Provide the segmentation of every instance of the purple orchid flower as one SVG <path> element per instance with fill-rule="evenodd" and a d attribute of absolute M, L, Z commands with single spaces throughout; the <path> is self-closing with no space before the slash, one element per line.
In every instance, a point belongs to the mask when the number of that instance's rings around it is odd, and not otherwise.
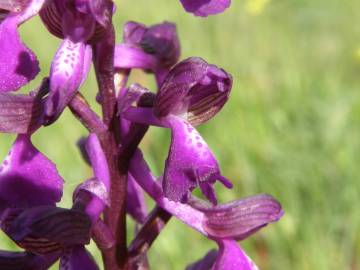
<path fill-rule="evenodd" d="M 46 2 L 44 8 L 40 11 L 40 15 L 44 23 L 51 33 L 63 39 L 63 41 L 58 50 L 51 65 L 50 74 L 50 78 L 49 95 L 46 100 L 45 105 L 45 123 L 48 124 L 57 119 L 60 114 L 72 98 L 83 82 L 86 78 L 90 67 L 92 56 L 91 46 L 88 43 L 97 36 L 101 35 L 104 31 L 101 26 L 97 23 L 98 16 L 91 1 L 75 1 L 67 0 L 65 1 L 56 0 Z"/>
<path fill-rule="evenodd" d="M 186 224 L 210 239 L 216 241 L 219 246 L 220 252 L 209 254 L 200 262 L 190 267 L 189 270 L 202 269 L 225 270 L 235 269 L 248 270 L 257 270 L 256 266 L 246 255 L 236 243 L 236 240 L 242 240 L 248 237 L 270 223 L 278 221 L 284 213 L 279 203 L 269 195 L 257 195 L 225 204 L 216 206 L 209 205 L 205 202 L 193 197 L 187 204 L 171 201 L 165 196 L 159 183 L 152 175 L 142 155 L 140 150 L 137 150 L 130 164 L 129 173 L 138 183 L 156 202 L 161 207 Z"/>
<path fill-rule="evenodd" d="M 231 0 L 180 0 L 182 4 L 186 11 L 192 13 L 197 16 L 200 16 L 205 17 L 209 15 L 212 15 L 220 13 L 230 6 L 231 2 Z"/>
<path fill-rule="evenodd" d="M 175 201 L 187 201 L 191 192 L 195 187 L 199 186 L 203 193 L 215 205 L 217 201 L 212 185 L 218 180 L 230 189 L 233 185 L 221 174 L 216 159 L 204 140 L 192 125 L 198 125 L 207 121 L 221 109 L 227 100 L 232 86 L 232 79 L 229 74 L 213 65 L 210 65 L 200 58 L 189 58 L 176 65 L 169 73 L 156 96 L 153 108 L 128 108 L 123 114 L 128 120 L 150 125 L 154 125 L 171 128 L 172 133 L 170 151 L 167 159 L 163 182 L 164 193 L 169 198 Z"/>
<path fill-rule="evenodd" d="M 78 187 L 74 194 L 74 203 L 72 209 L 57 208 L 54 203 L 60 200 L 62 188 L 62 180 L 58 175 L 54 166 L 50 161 L 32 146 L 29 135 L 21 135 L 17 138 L 9 156 L 3 163 L 0 178 L 1 207 L 6 208 L 1 211 L 1 228 L 21 247 L 30 253 L 15 254 L 11 253 L 2 253 L 0 257 L 0 268 L 4 267 L 14 256 L 24 258 L 24 264 L 36 265 L 42 261 L 43 265 L 38 269 L 45 269 L 60 256 L 60 269 L 78 269 L 82 267 L 86 269 L 98 269 L 97 265 L 83 246 L 90 242 L 91 231 L 97 222 L 105 207 L 109 204 L 108 197 L 110 178 L 106 159 L 96 135 L 92 134 L 87 141 L 86 148 L 94 173 L 95 178 L 86 181 Z"/>
<path fill-rule="evenodd" d="M 171 67 L 179 61 L 180 53 L 180 46 L 175 24 L 169 22 L 165 22 L 147 27 L 145 25 L 135 22 L 129 22 L 125 23 L 123 37 L 123 43 L 115 47 L 114 67 L 118 69 L 127 69 L 138 68 L 154 73 L 157 79 L 159 86 Z"/>

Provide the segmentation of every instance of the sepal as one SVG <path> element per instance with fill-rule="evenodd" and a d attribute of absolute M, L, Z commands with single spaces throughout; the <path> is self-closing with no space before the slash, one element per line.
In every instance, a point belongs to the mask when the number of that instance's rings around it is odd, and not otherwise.
<path fill-rule="evenodd" d="M 222 108 L 228 99 L 232 85 L 232 76 L 214 65 L 209 64 L 201 58 L 193 57 L 182 61 L 172 68 L 162 84 L 155 100 L 154 109 L 155 115 L 160 118 L 168 116 L 170 114 L 181 116 L 186 119 L 191 125 L 195 126 L 204 123 L 216 115 Z"/>

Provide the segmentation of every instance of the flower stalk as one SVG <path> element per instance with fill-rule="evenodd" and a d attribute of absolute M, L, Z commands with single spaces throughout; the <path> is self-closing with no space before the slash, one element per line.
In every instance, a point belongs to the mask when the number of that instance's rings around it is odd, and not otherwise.
<path fill-rule="evenodd" d="M 228 188 L 232 188 L 232 184 L 221 172 L 217 159 L 204 139 L 195 127 L 212 119 L 228 101 L 232 86 L 232 76 L 224 70 L 198 57 L 192 57 L 180 61 L 180 44 L 175 23 L 165 22 L 150 26 L 135 22 L 125 23 L 122 43 L 115 44 L 116 33 L 112 20 L 115 2 L 108 0 L 46 0 L 4 1 L 0 2 L 0 132 L 17 134 L 17 138 L 0 168 L 0 227 L 24 252 L 0 251 L 0 269 L 47 269 L 58 259 L 60 269 L 81 269 L 98 270 L 98 265 L 86 248 L 92 238 L 101 252 L 105 270 L 150 269 L 147 253 L 170 219 L 174 217 L 216 243 L 220 249 L 211 251 L 202 259 L 185 269 L 218 270 L 253 270 L 258 269 L 237 243 L 255 233 L 268 224 L 278 221 L 284 213 L 280 203 L 270 195 L 257 195 L 227 203 L 219 203 L 213 185 L 218 181 Z M 73 203 L 70 209 L 56 207 L 62 196 L 64 181 L 53 163 L 33 145 L 31 138 L 38 129 L 56 122 L 67 106 L 88 131 L 89 135 L 80 139 L 78 145 L 85 162 L 92 168 L 93 176 L 83 181 L 73 192 Z M 53 59 L 48 77 L 42 82 L 37 91 L 24 94 L 12 94 L 33 79 L 39 71 L 39 64 L 34 53 L 22 43 L 17 28 L 26 21 L 38 13 L 48 31 L 63 40 Z M 153 175 L 141 151 L 141 143 L 151 125 L 171 131 L 171 142 L 163 173 L 157 177 Z M 230 0 L 179 0 L 187 12 L 204 17 L 222 12 L 230 6 Z M 97 115 L 80 92 L 93 62 L 98 88 L 97 100 L 101 107 L 102 117 Z M 153 74 L 157 87 L 153 92 L 138 84 L 127 85 L 132 68 Z M 135 222 L 136 234 L 130 243 L 127 238 L 126 223 L 130 216 Z M 144 195 L 145 191 L 156 204 L 149 214 Z M 195 188 L 201 191 L 207 201 L 194 197 L 192 192 Z"/>

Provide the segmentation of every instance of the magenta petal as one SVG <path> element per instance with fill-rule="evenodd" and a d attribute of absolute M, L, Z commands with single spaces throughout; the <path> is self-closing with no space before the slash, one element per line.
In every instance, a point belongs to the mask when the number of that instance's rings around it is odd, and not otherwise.
<path fill-rule="evenodd" d="M 130 45 L 139 46 L 141 42 L 144 35 L 147 30 L 147 27 L 143 24 L 132 21 L 128 21 L 130 22 L 125 23 L 123 29 L 123 40 L 126 44 Z"/>
<path fill-rule="evenodd" d="M 56 260 L 57 256 L 52 255 L 46 256 L 35 255 L 27 252 L 19 252 L 1 251 L 0 249 L 0 270 L 28 270 L 33 269 L 40 270 L 44 270 L 48 269 L 51 264 Z"/>
<path fill-rule="evenodd" d="M 230 6 L 231 2 L 231 0 L 180 0 L 186 11 L 192 13 L 197 16 L 200 16 L 205 17 L 209 15 L 212 15 L 220 13 Z"/>
<path fill-rule="evenodd" d="M 90 0 L 89 3 L 91 12 L 96 21 L 105 28 L 109 27 L 111 23 L 109 19 L 111 16 L 110 14 L 113 10 L 113 6 L 115 5 L 112 1 L 102 0 Z"/>
<path fill-rule="evenodd" d="M 124 88 L 118 100 L 118 109 L 120 113 L 123 113 L 126 109 L 130 108 L 135 102 L 137 104 L 143 95 L 147 94 L 152 92 L 151 91 L 145 88 L 140 85 L 135 83 L 135 84 L 130 85 L 128 88 Z"/>
<path fill-rule="evenodd" d="M 31 269 L 33 261 L 36 256 L 30 253 L 24 252 L 16 252 L 0 251 L 0 269 L 5 270 L 12 270 L 27 269 Z M 40 265 L 38 269 L 44 269 Z"/>
<path fill-rule="evenodd" d="M 193 228 L 208 237 L 207 233 L 203 227 L 204 214 L 200 211 L 190 206 L 190 205 L 172 201 L 164 197 L 160 184 L 151 173 L 151 172 L 144 159 L 140 150 L 137 150 L 134 155 L 130 163 L 129 170 L 129 174 L 131 174 L 139 185 L 155 200 L 158 205 L 170 213 L 189 226 Z"/>
<path fill-rule="evenodd" d="M 114 246 L 116 242 L 112 232 L 108 226 L 101 219 L 96 222 L 92 228 L 92 238 L 95 242 L 101 251 L 102 250 L 108 249 Z"/>
<path fill-rule="evenodd" d="M 166 118 L 171 128 L 172 132 L 171 144 L 169 154 L 166 162 L 164 175 L 163 186 L 165 196 L 174 201 L 186 201 L 194 187 L 200 186 L 203 193 L 213 204 L 216 204 L 216 197 L 212 185 L 217 179 L 221 177 L 219 166 L 213 154 L 206 143 L 198 132 L 188 123 L 182 119 L 174 116 L 170 116 Z"/>
<path fill-rule="evenodd" d="M 10 12 L 6 10 L 0 9 L 0 23 L 1 25 L 2 21 L 4 21 Z"/>
<path fill-rule="evenodd" d="M 203 224 L 206 231 L 212 236 L 216 238 L 230 238 L 238 240 L 244 239 L 268 224 L 279 220 L 284 213 L 280 204 L 280 203 L 271 196 L 266 194 L 252 196 L 225 204 L 212 207 L 200 209 L 205 215 L 204 223 Z"/>
<path fill-rule="evenodd" d="M 168 69 L 178 61 L 180 54 L 180 46 L 175 24 L 167 22 L 165 22 L 147 27 L 145 25 L 135 22 L 130 21 L 125 24 L 123 38 L 125 45 L 139 49 L 145 53 L 143 58 L 147 59 L 146 55 L 151 56 L 156 60 L 157 70 L 161 67 L 167 71 Z M 134 53 L 127 57 L 129 63 L 131 58 L 134 58 L 132 62 L 139 61 L 139 57 Z M 150 69 L 153 71 L 159 71 L 152 68 L 143 67 L 138 63 L 134 68 Z"/>
<path fill-rule="evenodd" d="M 104 210 L 106 205 L 109 206 L 110 204 L 109 193 L 103 182 L 95 178 L 90 179 L 85 181 L 85 182 L 78 186 L 74 193 L 74 202 L 73 209 L 78 209 L 85 212 L 91 219 L 93 225 L 98 221 L 101 214 Z"/>
<path fill-rule="evenodd" d="M 161 66 L 165 68 L 169 68 L 175 64 L 179 60 L 180 54 L 180 43 L 178 38 L 177 33 L 176 25 L 167 21 L 162 23 L 150 26 L 144 34 L 140 43 L 141 47 L 146 53 L 155 55 L 159 62 Z"/>
<path fill-rule="evenodd" d="M 72 12 L 68 10 L 63 14 L 62 21 L 62 31 L 65 37 L 72 40 L 72 42 L 76 43 L 85 41 L 89 40 L 92 36 L 94 32 L 95 28 L 95 22 L 92 17 L 92 16 L 78 12 Z"/>
<path fill-rule="evenodd" d="M 42 6 L 45 0 L 31 0 L 21 12 L 17 13 L 9 13 L 5 19 L 0 23 L 0 92 L 13 91 L 18 89 L 29 82 L 31 80 L 35 78 L 39 71 L 39 66 L 35 54 L 21 42 L 17 29 L 19 25 L 38 13 Z M 2 12 L 0 15 L 0 22 L 2 19 Z M 20 6 L 24 7 L 23 2 Z"/>
<path fill-rule="evenodd" d="M 82 191 L 86 191 L 92 195 L 98 197 L 96 198 L 100 199 L 102 205 L 105 205 L 110 206 L 110 202 L 109 193 L 107 188 L 102 181 L 101 181 L 96 178 L 92 178 L 85 181 L 77 187 L 74 193 L 74 200 L 76 200 L 79 195 L 78 192 Z M 88 202 L 89 201 L 85 202 L 88 203 Z M 89 199 L 84 199 L 87 200 Z"/>
<path fill-rule="evenodd" d="M 0 25 L 0 92 L 13 91 L 20 88 L 36 77 L 39 71 L 39 64 L 34 53 L 24 45 L 21 41 L 17 30 L 19 17 L 15 16 L 8 16 Z"/>
<path fill-rule="evenodd" d="M 29 95 L 15 95 L 8 93 L 0 93 L 0 132 L 9 133 L 15 133 L 20 134 L 31 133 L 41 126 L 42 122 L 43 110 L 43 100 Z"/>
<path fill-rule="evenodd" d="M 19 135 L 12 147 L 8 155 L 0 167 L 0 212 L 7 207 L 27 207 L 39 205 L 53 205 L 61 200 L 63 184 L 63 180 L 57 171 L 55 164 L 48 159 L 33 146 L 28 135 Z"/>
<path fill-rule="evenodd" d="M 208 63 L 203 59 L 195 57 L 191 57 L 180 62 L 172 68 L 165 78 L 157 94 L 154 105 L 154 111 L 155 115 L 161 118 L 171 114 L 181 116 L 194 126 L 201 124 L 209 120 L 213 117 L 220 111 L 227 101 L 232 87 L 232 79 L 231 75 L 214 65 Z"/>
<path fill-rule="evenodd" d="M 143 223 L 144 222 L 147 215 L 147 209 L 143 191 L 141 188 L 134 179 L 131 174 L 128 174 L 127 199 L 127 211 L 133 218 L 135 220 L 139 223 Z"/>
<path fill-rule="evenodd" d="M 235 240 L 222 240 L 218 242 L 220 249 L 218 255 L 212 270 L 235 270 L 233 269 L 242 270 L 258 270 L 257 266 L 254 263 L 245 253 L 238 245 Z"/>
<path fill-rule="evenodd" d="M 22 247 L 28 251 L 34 252 L 38 254 L 46 254 L 60 250 L 64 247 L 81 244 L 88 244 L 90 241 L 90 233 L 91 223 L 88 215 L 80 211 L 69 209 L 58 208 L 51 206 L 39 206 L 32 208 L 26 209 L 7 226 L 5 232 Z M 4 220 L 8 219 L 4 216 Z"/>
<path fill-rule="evenodd" d="M 187 270 L 211 270 L 214 263 L 216 259 L 218 252 L 215 250 L 211 250 L 201 259 L 198 261 L 190 265 L 185 269 Z"/>
<path fill-rule="evenodd" d="M 92 167 L 94 172 L 94 176 L 101 182 L 103 183 L 108 193 L 110 190 L 110 175 L 107 161 L 99 140 L 96 134 L 90 134 L 87 140 L 86 146 L 86 150 Z"/>
<path fill-rule="evenodd" d="M 11 12 L 18 12 L 22 10 L 26 7 L 27 1 L 28 0 L 1 0 L 0 3 L 0 9 Z"/>
<path fill-rule="evenodd" d="M 92 50 L 91 45 L 86 45 L 85 50 L 84 56 L 83 71 L 82 76 L 82 80 L 80 84 L 81 86 L 84 83 L 91 68 L 92 60 Z"/>
<path fill-rule="evenodd" d="M 106 205 L 110 205 L 109 197 L 110 185 L 110 175 L 108 166 L 106 158 L 101 146 L 100 142 L 96 134 L 90 134 L 86 142 L 85 149 L 86 147 L 86 152 L 84 156 L 88 159 L 93 169 L 94 175 L 95 177 L 86 181 L 77 187 L 76 191 L 74 193 L 75 208 L 79 207 L 84 208 L 85 213 L 89 215 L 91 219 L 93 224 L 98 220 L 100 215 L 103 211 Z M 89 194 L 83 194 L 84 191 Z"/>
<path fill-rule="evenodd" d="M 169 128 L 169 126 L 167 122 L 162 119 L 157 118 L 154 114 L 153 109 L 154 108 L 133 107 L 129 108 L 123 112 L 122 116 L 127 120 L 131 122 L 133 122 L 147 125 L 151 125 L 161 127 L 165 127 Z"/>
<path fill-rule="evenodd" d="M 89 252 L 82 246 L 77 246 L 75 247 L 67 250 L 63 255 L 60 260 L 60 265 L 59 269 L 62 270 L 78 270 L 82 269 L 91 270 L 97 270 L 99 269 L 95 261 Z"/>
<path fill-rule="evenodd" d="M 84 72 L 85 49 L 86 47 L 85 43 L 80 42 L 76 43 L 73 42 L 69 39 L 64 39 L 53 60 L 50 73 L 50 92 L 45 104 L 45 113 L 48 123 L 50 123 L 57 119 L 74 95 L 80 86 L 84 76 L 88 76 Z"/>
<path fill-rule="evenodd" d="M 152 71 L 156 70 L 158 63 L 157 59 L 152 55 L 146 53 L 140 48 L 130 45 L 124 44 L 120 44 L 115 47 L 114 66 L 117 68 L 124 68 L 128 69 L 132 68 L 136 68 L 148 70 L 152 70 Z"/>

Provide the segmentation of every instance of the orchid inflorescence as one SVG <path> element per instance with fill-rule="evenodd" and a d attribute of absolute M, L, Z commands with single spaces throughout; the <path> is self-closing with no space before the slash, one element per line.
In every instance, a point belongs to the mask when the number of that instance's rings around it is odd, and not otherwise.
<path fill-rule="evenodd" d="M 112 0 L 0 0 L 0 132 L 18 134 L 12 148 L 0 167 L 0 227 L 24 252 L 0 251 L 0 269 L 47 269 L 59 259 L 61 269 L 98 269 L 97 264 L 85 247 L 93 239 L 102 253 L 105 269 L 149 269 L 146 253 L 169 219 L 173 216 L 218 244 L 219 251 L 212 250 L 202 259 L 186 268 L 190 270 L 225 270 L 236 269 L 250 270 L 258 269 L 237 243 L 284 215 L 281 206 L 271 195 L 257 195 L 219 205 L 213 185 L 217 180 L 228 189 L 233 185 L 221 172 L 216 158 L 196 128 L 216 115 L 227 102 L 232 86 L 232 75 L 196 56 L 180 61 L 180 46 L 175 24 L 168 22 L 148 26 L 135 22 L 127 22 L 123 29 L 123 42 L 116 45 L 112 16 L 116 9 Z M 53 163 L 32 144 L 31 137 L 40 127 L 54 124 L 67 106 L 89 131 L 89 137 L 79 139 L 78 145 L 84 159 L 93 169 L 93 177 L 82 182 L 73 192 L 73 204 L 70 210 L 55 206 L 61 200 L 64 182 Z M 44 78 L 38 88 L 28 94 L 12 94 L 37 76 L 40 66 L 34 53 L 23 44 L 18 33 L 18 27 L 38 13 L 49 32 L 63 40 L 53 59 L 48 77 Z M 171 129 L 171 143 L 163 174 L 158 178 L 152 174 L 138 146 L 150 126 Z M 230 6 L 230 0 L 180 0 L 186 11 L 202 17 L 222 12 Z M 102 106 L 102 119 L 94 112 L 79 91 L 89 72 L 91 64 L 94 65 L 98 86 L 97 102 Z M 155 76 L 158 88 L 156 94 L 138 84 L 128 85 L 127 81 L 132 69 L 140 69 Z M 138 229 L 132 243 L 126 244 L 126 212 L 134 219 Z M 156 202 L 155 208 L 149 213 L 144 198 L 144 191 Z M 198 198 L 191 193 L 198 187 L 206 200 Z"/>

